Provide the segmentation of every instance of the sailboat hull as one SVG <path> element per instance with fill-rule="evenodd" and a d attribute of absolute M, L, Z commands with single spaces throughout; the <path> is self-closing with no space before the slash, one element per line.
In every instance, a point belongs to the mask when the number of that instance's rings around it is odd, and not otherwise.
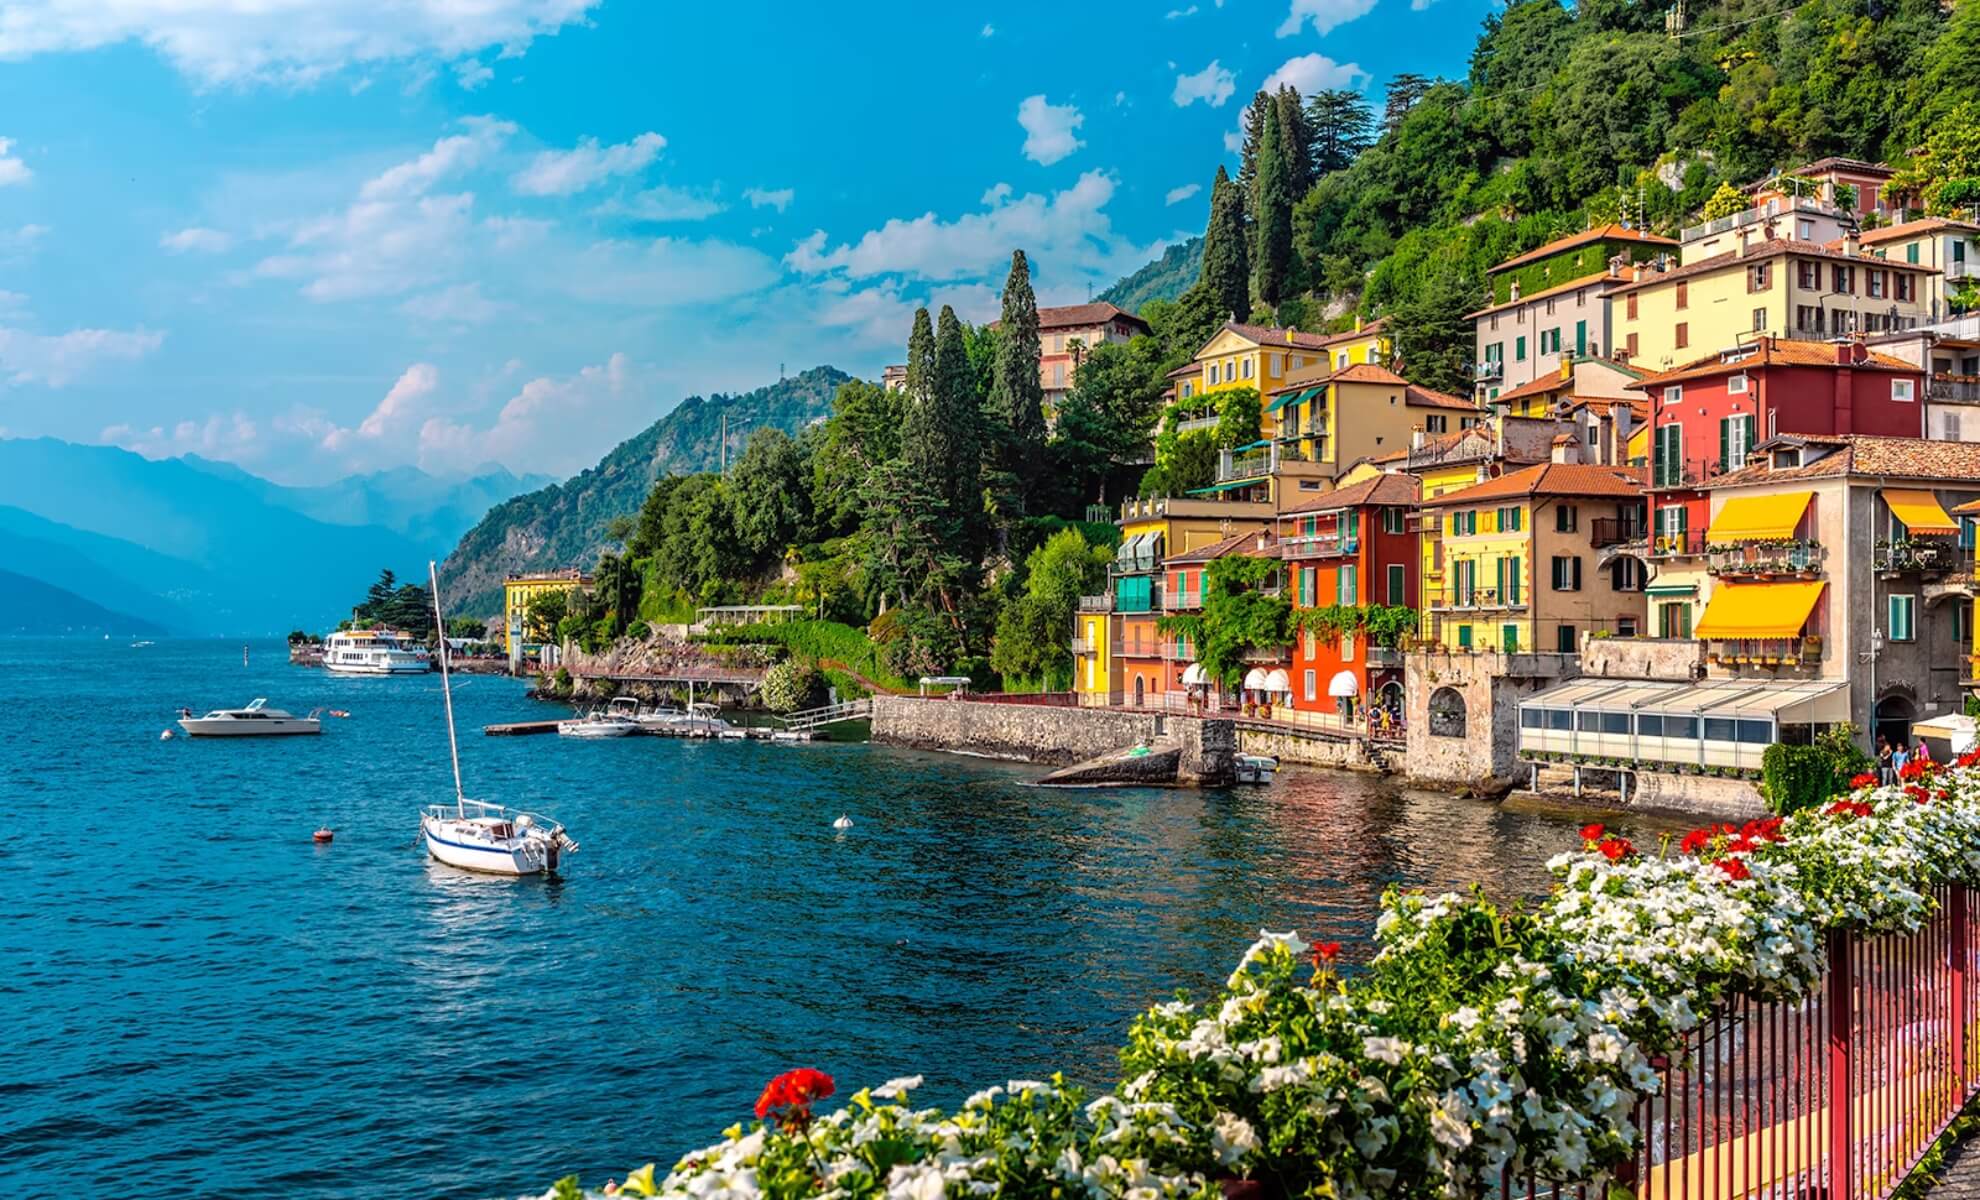
<path fill-rule="evenodd" d="M 521 876 L 555 872 L 559 855 L 558 848 L 544 839 L 520 840 L 522 844 L 500 845 L 479 844 L 461 838 L 430 818 L 422 818 L 422 834 L 430 857 L 446 865 L 461 869 L 496 875 Z"/>

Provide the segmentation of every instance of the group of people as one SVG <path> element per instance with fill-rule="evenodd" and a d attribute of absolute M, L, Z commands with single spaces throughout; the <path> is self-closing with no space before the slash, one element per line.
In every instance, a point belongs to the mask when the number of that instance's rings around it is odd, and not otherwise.
<path fill-rule="evenodd" d="M 1889 739 L 1880 734 L 1877 740 L 1878 773 L 1881 784 L 1892 784 L 1898 781 L 1898 772 L 1913 761 L 1932 762 L 1930 750 L 1926 742 L 1921 738 L 1914 746 L 1908 746 L 1904 738 Z"/>

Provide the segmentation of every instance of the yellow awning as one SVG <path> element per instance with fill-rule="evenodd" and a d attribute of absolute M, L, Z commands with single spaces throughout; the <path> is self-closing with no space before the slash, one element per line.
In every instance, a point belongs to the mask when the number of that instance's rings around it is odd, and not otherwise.
<path fill-rule="evenodd" d="M 1885 489 L 1880 493 L 1895 517 L 1904 524 L 1911 534 L 1952 534 L 1957 532 L 1957 525 L 1930 492 L 1899 489 Z"/>
<path fill-rule="evenodd" d="M 1708 543 L 1791 538 L 1813 497 L 1810 491 L 1765 495 L 1737 495 L 1729 498 L 1712 521 L 1707 533 Z"/>
<path fill-rule="evenodd" d="M 1694 634 L 1701 639 L 1792 638 L 1800 635 L 1826 585 L 1822 580 L 1774 583 L 1722 584 L 1716 587 Z"/>

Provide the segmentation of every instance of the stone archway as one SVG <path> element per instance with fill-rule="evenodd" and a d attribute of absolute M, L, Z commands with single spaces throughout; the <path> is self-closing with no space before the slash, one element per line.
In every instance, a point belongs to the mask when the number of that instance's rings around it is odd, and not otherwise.
<path fill-rule="evenodd" d="M 1428 704 L 1428 732 L 1433 736 L 1461 738 L 1466 736 L 1467 712 L 1463 697 L 1457 689 L 1449 687 L 1440 687 L 1431 694 Z"/>
<path fill-rule="evenodd" d="M 1881 735 L 1894 745 L 1911 743 L 1910 728 L 1917 715 L 1917 709 L 1912 697 L 1902 690 L 1894 690 L 1881 697 L 1875 704 L 1875 726 L 1871 740 L 1874 749 L 1876 736 Z"/>

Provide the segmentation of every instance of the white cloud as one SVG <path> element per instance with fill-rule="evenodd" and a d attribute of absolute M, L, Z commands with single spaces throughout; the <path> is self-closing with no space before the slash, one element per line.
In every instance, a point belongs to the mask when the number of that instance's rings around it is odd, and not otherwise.
<path fill-rule="evenodd" d="M 1275 94 L 1282 85 L 1289 84 L 1305 97 L 1323 90 L 1363 86 L 1371 76 L 1356 63 L 1339 63 L 1319 53 L 1309 53 L 1288 60 L 1270 75 L 1260 89 Z"/>
<path fill-rule="evenodd" d="M 230 249 L 234 241 L 230 235 L 222 231 L 200 227 L 189 227 L 162 236 L 159 243 L 161 247 L 175 254 L 194 252 L 201 253 L 220 253 Z"/>
<path fill-rule="evenodd" d="M 155 459 L 192 454 L 223 461 L 252 461 L 259 456 L 262 448 L 262 432 L 257 423 L 243 412 L 210 414 L 204 421 L 184 420 L 169 426 L 136 427 L 129 424 L 115 424 L 101 430 L 100 440 Z"/>
<path fill-rule="evenodd" d="M 704 220 L 725 210 L 725 206 L 712 194 L 660 185 L 640 192 L 628 198 L 614 198 L 600 205 L 595 211 L 602 215 L 621 216 L 643 222 L 687 222 Z"/>
<path fill-rule="evenodd" d="M 1165 204 L 1172 205 L 1182 202 L 1198 194 L 1201 190 L 1201 184 L 1191 183 L 1170 189 L 1165 194 Z"/>
<path fill-rule="evenodd" d="M 490 153 L 518 130 L 515 124 L 486 117 L 470 117 L 462 122 L 469 132 L 440 138 L 430 150 L 415 159 L 393 166 L 362 185 L 359 194 L 360 200 L 373 201 L 422 195 L 440 180 L 478 166 Z"/>
<path fill-rule="evenodd" d="M 1024 156 L 1043 165 L 1051 165 L 1069 156 L 1085 144 L 1074 133 L 1085 119 L 1074 105 L 1056 106 L 1048 103 L 1043 93 L 1026 98 L 1021 102 L 1016 118 L 1027 134 L 1023 147 Z"/>
<path fill-rule="evenodd" d="M 0 327 L 0 378 L 13 385 L 38 383 L 59 389 L 102 364 L 133 361 L 153 352 L 163 343 L 165 333 L 138 328 L 130 331 L 86 328 L 49 336 L 21 329 Z"/>
<path fill-rule="evenodd" d="M 1373 9 L 1376 0 L 1292 0 L 1288 15 L 1275 31 L 1277 37 L 1284 38 L 1298 34 L 1306 23 L 1311 22 L 1314 32 L 1323 36 L 1341 25 L 1357 19 Z"/>
<path fill-rule="evenodd" d="M 1172 97 L 1176 106 L 1185 107 L 1199 100 L 1214 108 L 1221 107 L 1235 91 L 1235 79 L 1231 72 L 1221 67 L 1218 61 L 1214 60 L 1196 74 L 1178 74 Z"/>
<path fill-rule="evenodd" d="M 746 201 L 754 208 L 772 207 L 780 213 L 786 211 L 794 199 L 794 188 L 773 189 L 752 188 L 746 188 L 743 194 Z"/>
<path fill-rule="evenodd" d="M 596 242 L 571 255 L 556 273 L 552 285 L 582 300 L 647 308 L 665 308 L 707 304 L 747 295 L 775 283 L 779 273 L 774 261 L 755 249 L 713 239 L 699 241 L 662 237 L 643 242 L 618 240 Z"/>
<path fill-rule="evenodd" d="M 22 257 L 32 252 L 51 230 L 48 226 L 29 223 L 14 229 L 0 229 L 0 260 Z"/>
<path fill-rule="evenodd" d="M 658 156 L 666 144 L 666 138 L 649 130 L 626 143 L 601 147 L 596 139 L 584 138 L 570 151 L 542 151 L 513 180 L 515 190 L 521 194 L 540 196 L 567 196 L 584 190 L 610 177 L 635 173 L 649 166 Z"/>
<path fill-rule="evenodd" d="M 458 473 L 491 461 L 513 464 L 536 462 L 539 468 L 562 473 L 595 462 L 601 432 L 631 427 L 635 421 L 651 421 L 652 406 L 644 374 L 623 353 L 614 353 L 602 364 L 584 367 L 570 376 L 541 376 L 527 380 L 484 427 L 465 419 L 434 416 L 422 421 L 417 438 L 418 461 L 422 469 L 438 473 Z"/>
<path fill-rule="evenodd" d="M 18 315 L 26 311 L 29 299 L 26 294 L 12 291 L 0 290 L 0 316 Z"/>
<path fill-rule="evenodd" d="M 1191 4 L 1186 8 L 1169 10 L 1165 15 L 1166 20 L 1176 20 L 1195 15 L 1199 10 L 1197 5 Z"/>
<path fill-rule="evenodd" d="M 454 69 L 457 83 L 463 90 L 472 91 L 477 90 L 493 78 L 494 70 L 477 59 L 469 58 L 455 64 Z"/>
<path fill-rule="evenodd" d="M 32 177 L 33 173 L 21 158 L 12 155 L 13 139 L 0 138 L 0 187 L 13 186 L 27 183 Z"/>
<path fill-rule="evenodd" d="M 480 284 L 471 282 L 452 286 L 410 297 L 400 305 L 399 311 L 418 320 L 445 325 L 476 325 L 488 322 L 505 312 L 509 306 L 488 298 L 482 293 Z"/>
<path fill-rule="evenodd" d="M 1115 181 L 1103 171 L 1086 171 L 1072 187 L 1049 195 L 1016 195 L 1004 184 L 985 193 L 983 211 L 944 220 L 931 211 L 913 219 L 891 219 L 851 242 L 833 246 L 823 229 L 800 241 L 784 259 L 786 265 L 804 275 L 839 274 L 855 280 L 894 276 L 933 281 L 1000 279 L 1012 249 L 1024 249 L 1033 264 L 1034 277 L 1050 278 L 1064 292 L 1072 292 L 1090 282 L 1109 283 L 1160 250 L 1161 244 L 1141 246 L 1115 233 L 1104 209 L 1115 192 Z"/>
<path fill-rule="evenodd" d="M 334 453 L 346 452 L 362 438 L 375 443 L 388 437 L 397 438 L 409 432 L 420 419 L 423 406 L 439 389 L 439 371 L 432 363 L 414 363 L 405 370 L 375 408 L 355 428 L 331 427 L 321 440 L 323 448 Z"/>
<path fill-rule="evenodd" d="M 44 53 L 84 51 L 125 42 L 142 42 L 204 86 L 243 82 L 307 83 L 350 65 L 435 55 L 448 60 L 498 46 L 506 56 L 522 52 L 536 36 L 554 34 L 567 25 L 584 23 L 597 0 L 256 0 L 10 0 L 0 23 L 0 59 L 17 60 Z"/>

